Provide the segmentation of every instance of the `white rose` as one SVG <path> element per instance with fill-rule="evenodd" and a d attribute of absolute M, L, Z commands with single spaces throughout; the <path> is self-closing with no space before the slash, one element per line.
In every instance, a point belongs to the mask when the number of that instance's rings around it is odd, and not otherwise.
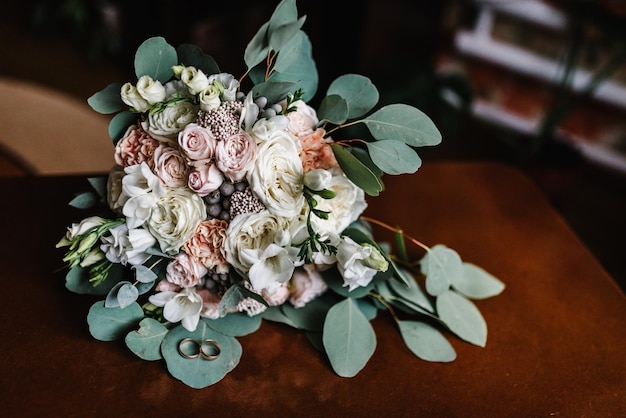
<path fill-rule="evenodd" d="M 287 112 L 287 116 L 289 120 L 287 131 L 297 136 L 302 136 L 307 135 L 313 132 L 319 122 L 316 111 L 302 100 L 297 101 L 292 103 L 291 107 L 297 107 L 296 111 Z"/>
<path fill-rule="evenodd" d="M 289 218 L 296 216 L 302 209 L 306 202 L 303 195 L 303 169 L 299 154 L 299 144 L 297 138 L 284 131 L 275 131 L 267 140 L 258 146 L 257 155 L 253 170 L 250 171 L 247 177 L 251 190 L 273 214 Z"/>
<path fill-rule="evenodd" d="M 197 118 L 198 108 L 197 106 L 188 101 L 183 101 L 175 105 L 166 107 L 162 110 L 153 114 L 149 112 L 147 121 L 142 122 L 142 128 L 151 136 L 155 139 L 165 142 L 175 142 L 178 134 L 181 131 L 190 123 L 194 122 Z"/>
<path fill-rule="evenodd" d="M 166 253 L 176 253 L 185 242 L 192 237 L 199 223 L 206 218 L 206 210 L 203 199 L 187 188 L 172 189 L 155 201 L 149 218 L 147 221 L 147 227 L 157 240 L 162 251 Z"/>
<path fill-rule="evenodd" d="M 150 76 L 145 75 L 140 77 L 137 83 L 137 91 L 141 96 L 144 99 L 151 105 L 164 101 L 166 97 L 166 92 L 164 86 L 157 80 L 152 79 Z"/>
<path fill-rule="evenodd" d="M 257 152 L 257 148 L 255 140 L 245 131 L 241 130 L 238 134 L 233 135 L 223 140 L 218 142 L 215 152 L 216 164 L 219 169 L 223 172 L 226 177 L 233 181 L 239 181 L 243 179 L 248 172 L 253 166 Z"/>
<path fill-rule="evenodd" d="M 235 101 L 236 97 L 237 91 L 240 85 L 239 81 L 232 75 L 227 73 L 220 73 L 211 75 L 208 80 L 210 84 L 212 84 L 219 88 L 221 92 L 222 97 L 224 101 Z"/>
<path fill-rule="evenodd" d="M 360 245 L 348 237 L 342 237 L 337 250 L 337 265 L 340 272 L 344 279 L 344 287 L 349 285 L 349 292 L 358 287 L 363 287 L 368 285 L 376 274 L 380 271 L 386 271 L 388 267 L 388 263 L 376 248 L 368 244 Z"/>
<path fill-rule="evenodd" d="M 137 90 L 137 88 L 130 83 L 126 83 L 122 86 L 120 94 L 122 101 L 127 105 L 132 108 L 139 112 L 145 112 L 150 109 L 150 105 L 140 94 Z"/>
<path fill-rule="evenodd" d="M 102 243 L 100 247 L 105 254 L 106 258 L 113 263 L 119 263 L 123 265 L 131 264 L 132 265 L 142 264 L 152 256 L 145 251 L 156 244 L 156 240 L 147 230 L 139 228 L 129 230 L 125 223 L 110 229 L 110 235 L 102 237 Z"/>
<path fill-rule="evenodd" d="M 220 96 L 220 92 L 219 88 L 213 85 L 208 85 L 207 88 L 200 92 L 198 96 L 200 104 L 200 109 L 206 112 L 211 110 L 216 109 L 220 106 L 221 102 Z"/>
<path fill-rule="evenodd" d="M 183 69 L 180 75 L 180 79 L 185 85 L 190 93 L 194 95 L 198 94 L 203 91 L 209 86 L 209 82 L 207 76 L 200 70 L 194 67 L 190 66 Z"/>

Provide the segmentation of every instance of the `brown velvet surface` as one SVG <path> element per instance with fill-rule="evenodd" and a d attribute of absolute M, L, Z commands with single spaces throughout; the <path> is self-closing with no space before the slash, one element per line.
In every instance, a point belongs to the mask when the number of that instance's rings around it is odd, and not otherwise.
<path fill-rule="evenodd" d="M 415 176 L 386 177 L 386 192 L 371 201 L 367 214 L 394 225 L 401 225 L 407 233 L 430 245 L 443 243 L 458 251 L 464 260 L 480 265 L 507 284 L 502 296 L 476 302 L 490 327 L 486 348 L 479 348 L 449 337 L 459 357 L 449 364 L 428 363 L 411 355 L 390 318 L 382 312 L 373 322 L 377 335 L 377 349 L 367 366 L 355 378 L 339 378 L 302 333 L 278 324 L 264 323 L 258 332 L 240 339 L 244 352 L 240 364 L 218 384 L 201 390 L 191 389 L 170 376 L 163 361 L 149 362 L 138 359 L 120 342 L 97 342 L 89 334 L 86 322 L 88 307 L 98 299 L 72 294 L 64 288 L 61 254 L 53 248 L 68 224 L 80 220 L 84 214 L 65 205 L 74 192 L 86 187 L 83 179 L 68 177 L 2 179 L 2 266 L 0 276 L 4 289 L 0 304 L 0 416 L 275 416 L 580 417 L 626 417 L 626 298 L 532 183 L 516 170 L 492 163 L 427 163 Z"/>

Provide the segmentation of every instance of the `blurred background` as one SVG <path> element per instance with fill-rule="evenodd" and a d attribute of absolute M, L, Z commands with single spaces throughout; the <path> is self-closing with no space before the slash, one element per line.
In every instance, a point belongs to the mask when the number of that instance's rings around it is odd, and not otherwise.
<path fill-rule="evenodd" d="M 351 72 L 369 76 L 381 92 L 381 102 L 404 102 L 418 107 L 434 119 L 444 135 L 443 145 L 421 151 L 422 160 L 498 161 L 518 168 L 530 177 L 619 284 L 626 290 L 626 243 L 626 117 L 626 1 L 614 0 L 362 0 L 356 8 L 351 1 L 298 0 L 299 13 L 308 17 L 304 27 L 313 44 L 313 54 L 319 68 L 321 93 L 336 76 Z M 112 149 L 106 131 L 108 120 L 87 108 L 86 99 L 110 83 L 135 79 L 132 65 L 134 50 L 147 36 L 164 36 L 170 44 L 193 43 L 215 58 L 222 70 L 238 76 L 244 73 L 243 50 L 258 28 L 268 19 L 278 0 L 224 2 L 181 0 L 24 0 L 3 5 L 0 27 L 0 176 L 77 174 L 106 171 L 112 164 Z"/>

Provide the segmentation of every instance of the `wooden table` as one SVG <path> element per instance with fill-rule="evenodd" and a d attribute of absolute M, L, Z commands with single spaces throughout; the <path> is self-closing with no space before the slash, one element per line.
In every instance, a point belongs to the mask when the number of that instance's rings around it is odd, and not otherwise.
<path fill-rule="evenodd" d="M 450 338 L 459 358 L 450 364 L 427 363 L 415 357 L 406 349 L 392 321 L 382 313 L 373 322 L 378 338 L 377 350 L 367 367 L 352 379 L 339 378 L 299 332 L 277 324 L 264 323 L 258 332 L 240 339 L 244 352 L 239 366 L 217 385 L 201 390 L 190 389 L 169 375 L 163 362 L 146 362 L 136 357 L 120 342 L 103 343 L 90 338 L 86 323 L 87 308 L 97 299 L 73 294 L 64 288 L 61 253 L 53 247 L 68 225 L 85 215 L 66 206 L 73 193 L 86 187 L 82 179 L 74 177 L 0 179 L 2 195 L 2 267 L 0 275 L 4 290 L 0 310 L 0 415 L 5 417 L 42 416 L 281 416 L 573 417 L 626 417 L 626 297 L 530 181 L 512 168 L 490 163 L 427 163 L 416 176 L 386 179 L 387 190 L 379 197 L 370 201 L 369 215 L 392 224 L 402 225 L 407 232 L 430 245 L 443 243 L 457 250 L 465 260 L 480 265 L 506 283 L 506 291 L 496 298 L 476 302 L 490 327 L 487 347 L 483 349 Z"/>

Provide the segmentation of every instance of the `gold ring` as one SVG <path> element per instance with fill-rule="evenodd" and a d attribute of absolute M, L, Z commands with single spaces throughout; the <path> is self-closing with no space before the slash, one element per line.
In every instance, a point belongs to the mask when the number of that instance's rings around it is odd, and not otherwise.
<path fill-rule="evenodd" d="M 200 344 L 200 348 L 199 352 L 201 357 L 206 360 L 211 361 L 217 359 L 221 353 L 221 349 L 219 344 L 214 340 L 210 339 L 206 339 Z"/>
<path fill-rule="evenodd" d="M 181 356 L 188 359 L 194 359 L 199 357 L 201 352 L 201 347 L 199 343 L 195 340 L 191 338 L 185 338 L 179 342 L 178 347 L 178 351 Z M 194 352 L 188 353 L 189 349 L 185 350 L 184 347 L 190 348 L 188 347 L 192 344 L 195 348 Z"/>

